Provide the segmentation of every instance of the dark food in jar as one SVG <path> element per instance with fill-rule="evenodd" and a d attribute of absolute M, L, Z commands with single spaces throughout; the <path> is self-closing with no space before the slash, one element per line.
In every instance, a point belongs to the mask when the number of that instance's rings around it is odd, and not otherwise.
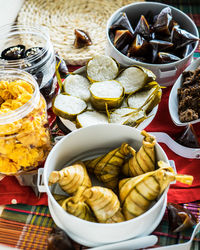
<path fill-rule="evenodd" d="M 81 48 L 83 47 L 92 45 L 92 42 L 90 37 L 88 33 L 83 30 L 77 29 L 74 30 L 75 35 L 75 39 L 74 44 L 75 48 Z"/>
<path fill-rule="evenodd" d="M 167 206 L 168 214 L 169 226 L 171 231 L 175 233 L 181 232 L 182 231 L 195 225 L 196 225 L 197 221 L 196 217 L 187 209 L 186 209 L 180 205 L 171 203 L 168 203 Z"/>
<path fill-rule="evenodd" d="M 123 11 L 109 29 L 109 34 L 111 41 L 116 48 L 122 53 L 127 56 L 138 61 L 149 63 L 162 64 L 169 63 L 180 60 L 189 54 L 193 50 L 194 46 L 194 42 L 198 41 L 199 38 L 185 30 L 180 28 L 180 25 L 173 18 L 170 7 L 165 7 L 159 14 L 155 16 L 149 12 L 145 15 L 141 15 L 140 19 L 135 25 L 129 22 L 127 15 Z"/>
<path fill-rule="evenodd" d="M 182 85 L 181 86 L 178 90 L 178 110 L 179 118 L 181 122 L 189 122 L 200 118 L 200 107 L 199 103 L 200 95 L 200 68 L 199 66 L 196 70 L 192 71 L 184 71 L 182 75 L 183 79 Z"/>
<path fill-rule="evenodd" d="M 49 236 L 47 240 L 48 246 L 47 250 L 73 250 L 75 249 L 67 234 L 61 229 L 57 227 L 54 227 L 50 233 L 49 232 Z"/>
<path fill-rule="evenodd" d="M 26 47 L 23 45 L 17 45 L 5 49 L 1 54 L 1 59 L 4 59 L 10 61 L 18 59 L 21 59 L 20 65 L 19 67 L 25 70 L 29 73 L 33 75 L 37 82 L 40 88 L 40 91 L 43 95 L 49 104 L 51 100 L 55 93 L 56 85 L 55 77 L 54 76 L 49 79 L 49 81 L 47 81 L 44 75 L 46 72 L 46 70 L 44 70 L 44 66 L 47 61 L 49 57 L 43 61 L 42 59 L 47 55 L 45 48 L 41 47 L 32 47 L 26 50 Z"/>
<path fill-rule="evenodd" d="M 40 53 L 44 50 L 42 47 L 31 47 L 33 48 L 28 48 L 30 49 L 26 50 L 25 55 L 25 57 L 29 57 Z"/>
<path fill-rule="evenodd" d="M 7 60 L 17 60 L 23 58 L 24 58 L 25 54 L 25 46 L 23 45 L 16 45 L 11 47 L 4 49 L 6 50 L 3 50 L 1 54 L 1 58 Z"/>

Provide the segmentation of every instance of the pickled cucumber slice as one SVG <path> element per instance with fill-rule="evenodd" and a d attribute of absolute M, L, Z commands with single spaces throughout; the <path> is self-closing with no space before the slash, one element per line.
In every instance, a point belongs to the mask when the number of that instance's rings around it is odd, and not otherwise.
<path fill-rule="evenodd" d="M 142 110 L 138 110 L 140 111 L 131 108 L 123 107 L 125 108 L 120 108 L 115 110 L 115 111 L 110 114 L 110 123 L 115 123 L 123 125 L 136 126 L 138 123 L 140 119 L 145 118 L 145 112 Z"/>
<path fill-rule="evenodd" d="M 106 110 L 106 108 L 110 109 L 119 107 L 121 104 L 123 100 L 124 94 L 124 89 L 120 83 L 114 80 L 109 80 L 111 81 L 107 81 L 97 82 L 93 83 L 90 88 L 91 94 L 91 102 L 93 106 L 96 110 Z"/>
<path fill-rule="evenodd" d="M 86 102 L 81 99 L 77 97 L 71 96 L 64 94 L 58 94 L 55 98 L 53 102 L 52 109 L 55 114 L 63 118 L 71 120 L 74 120 L 78 114 L 82 113 L 87 107 L 87 106 Z"/>
<path fill-rule="evenodd" d="M 115 60 L 108 56 L 102 55 L 97 55 L 88 61 L 87 68 L 87 75 L 88 79 L 92 82 L 101 81 L 112 80 L 117 77 L 119 70 L 118 65 Z"/>
<path fill-rule="evenodd" d="M 91 125 L 100 124 L 104 124 L 108 123 L 108 119 L 106 115 L 102 113 L 100 113 L 96 111 L 85 111 L 77 116 L 76 120 L 76 124 L 77 128 L 90 126 Z"/>
<path fill-rule="evenodd" d="M 87 102 L 89 101 L 90 97 L 90 93 L 89 89 L 90 83 L 86 77 L 76 74 L 71 74 L 64 80 L 63 84 L 63 88 L 64 92 L 72 96 L 75 96 L 80 98 Z"/>
<path fill-rule="evenodd" d="M 116 78 L 116 81 L 118 81 L 121 83 L 125 90 L 125 94 L 130 94 L 135 92 L 139 90 L 147 83 L 148 79 L 149 79 L 147 74 L 140 68 L 135 66 L 131 67 L 130 67 L 122 71 L 120 75 Z"/>

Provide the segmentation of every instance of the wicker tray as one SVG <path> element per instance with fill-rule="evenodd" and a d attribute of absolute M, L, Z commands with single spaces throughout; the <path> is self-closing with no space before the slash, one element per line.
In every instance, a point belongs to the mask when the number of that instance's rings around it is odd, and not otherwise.
<path fill-rule="evenodd" d="M 18 15 L 17 22 L 19 24 L 31 25 L 39 24 L 48 27 L 50 35 L 55 51 L 59 53 L 60 56 L 66 60 L 67 64 L 74 65 L 84 65 L 87 61 L 89 59 L 97 53 L 104 53 L 106 44 L 106 35 L 105 33 L 107 20 L 114 11 L 123 6 L 135 2 L 139 2 L 143 0 L 25 0 L 24 4 L 21 9 Z M 73 45 L 75 37 L 74 33 L 74 29 L 82 29 L 88 32 L 94 44 L 85 48 L 75 49 Z"/>

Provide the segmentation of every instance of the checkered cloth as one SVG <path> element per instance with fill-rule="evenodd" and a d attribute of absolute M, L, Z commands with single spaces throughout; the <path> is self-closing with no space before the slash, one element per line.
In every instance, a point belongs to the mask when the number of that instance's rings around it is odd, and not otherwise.
<path fill-rule="evenodd" d="M 47 206 L 40 206 L 18 205 L 7 205 L 4 209 L 2 214 L 0 218 L 0 244 L 4 244 L 21 249 L 28 250 L 40 249 L 44 250 L 47 249 L 47 241 L 48 235 L 54 225 L 54 223 L 52 219 Z M 190 239 L 192 233 L 192 229 L 189 229 L 180 233 L 173 233 L 169 232 L 168 219 L 168 214 L 167 209 L 164 216 L 159 225 L 153 233 L 155 235 L 158 237 L 158 243 L 153 247 L 164 246 L 174 244 L 184 243 Z M 189 204 L 185 204 L 184 207 L 190 210 L 198 219 L 200 222 L 199 208 L 200 210 L 200 203 Z M 200 249 L 200 235 L 196 235 L 198 236 L 194 239 L 192 249 Z M 72 243 L 76 250 L 86 249 L 86 247 L 80 245 L 72 241 Z"/>
<path fill-rule="evenodd" d="M 37 206 L 25 205 L 16 204 L 18 205 L 7 205 L 4 209 L 0 218 L 0 244 L 3 244 L 21 249 L 31 250 L 38 249 L 47 249 L 47 239 L 48 235 L 52 228 L 54 224 L 50 214 L 47 206 L 41 205 Z M 160 224 L 153 233 L 154 235 L 158 236 L 158 243 L 153 247 L 160 246 L 164 246 L 168 245 L 181 243 L 185 242 L 189 240 L 193 229 L 189 229 L 183 232 L 179 233 L 172 233 L 169 231 L 168 214 L 167 209 L 165 214 Z M 199 0 L 184 0 L 180 1 L 170 0 L 161 1 L 176 7 L 189 14 L 194 21 L 200 30 L 200 9 Z M 194 203 L 183 204 L 183 206 L 191 211 L 196 217 L 200 221 L 200 202 L 192 202 Z M 55 119 L 52 123 L 52 132 L 53 136 L 62 135 L 62 133 L 58 127 Z M 191 249 L 200 249 L 200 236 L 198 235 L 194 240 L 193 244 Z M 75 249 L 85 249 L 85 247 L 81 246 L 74 242 Z M 200 57 L 200 49 L 199 47 L 193 57 Z M 75 68 L 71 68 L 72 72 Z"/>

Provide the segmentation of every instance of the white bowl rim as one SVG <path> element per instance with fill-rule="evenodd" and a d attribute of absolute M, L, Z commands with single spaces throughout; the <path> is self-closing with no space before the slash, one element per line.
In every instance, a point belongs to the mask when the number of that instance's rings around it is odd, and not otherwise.
<path fill-rule="evenodd" d="M 194 52 L 197 48 L 199 43 L 199 41 L 196 41 L 195 45 L 192 51 L 184 58 L 178 61 L 164 64 L 160 64 L 146 63 L 138 61 L 128 57 L 123 54 L 118 50 L 117 50 L 113 44 L 110 39 L 109 33 L 109 29 L 111 25 L 111 20 L 113 20 L 115 16 L 119 13 L 124 11 L 124 9 L 125 9 L 132 6 L 142 5 L 146 5 L 146 4 L 150 5 L 154 5 L 166 7 L 169 7 L 175 11 L 179 12 L 181 14 L 187 19 L 190 21 L 196 33 L 195 36 L 199 37 L 199 33 L 197 27 L 192 19 L 182 11 L 177 8 L 173 7 L 173 6 L 158 2 L 135 2 L 122 7 L 115 11 L 110 17 L 107 22 L 106 29 L 106 34 L 107 40 L 112 47 L 115 51 L 115 52 L 119 53 L 121 57 L 125 60 L 129 60 L 133 63 L 140 63 L 142 67 L 143 66 L 145 67 L 152 66 L 159 67 L 170 66 L 174 66 L 175 63 L 179 63 L 183 61 L 183 60 L 187 60 Z"/>
<path fill-rule="evenodd" d="M 175 125 L 180 126 L 187 126 L 189 124 L 193 124 L 198 123 L 200 122 L 200 118 L 189 122 L 181 122 L 178 116 L 178 105 L 175 107 L 174 107 L 172 103 L 175 97 L 178 103 L 177 93 L 177 89 L 181 87 L 182 79 L 182 72 L 175 82 L 170 92 L 168 103 L 169 112 L 172 120 L 173 121 Z M 193 70 L 200 66 L 200 58 L 196 59 L 183 71 L 185 71 Z M 175 114 L 171 111 L 175 108 L 176 110 L 175 111 L 176 115 L 173 115 Z"/>
<path fill-rule="evenodd" d="M 124 127 L 124 125 L 114 124 L 98 124 L 96 125 L 92 125 L 88 127 L 82 128 L 75 130 L 70 133 L 66 135 L 53 147 L 48 156 L 45 162 L 43 177 L 45 176 L 44 181 L 44 183 L 46 190 L 48 196 L 53 203 L 60 212 L 61 213 L 65 212 L 65 213 L 75 221 L 84 224 L 85 226 L 90 225 L 94 225 L 100 228 L 102 227 L 104 228 L 105 226 L 110 228 L 114 228 L 119 225 L 131 224 L 134 219 L 134 223 L 135 222 L 139 221 L 144 217 L 148 216 L 152 211 L 153 210 L 157 208 L 164 199 L 167 194 L 169 187 L 166 189 L 160 197 L 158 201 L 149 209 L 146 212 L 139 216 L 130 220 L 124 221 L 125 222 L 113 223 L 100 223 L 87 221 L 79 218 L 68 213 L 57 203 L 50 190 L 48 186 L 47 176 L 46 171 L 48 163 L 50 161 L 51 155 L 55 153 L 57 148 L 60 144 L 64 143 L 62 142 L 69 139 L 67 138 L 73 136 L 74 133 L 79 133 L 83 130 L 87 130 L 91 128 L 92 127 L 99 127 L 103 126 L 107 127 L 108 126 L 110 127 L 115 126 Z M 157 146 L 161 151 L 163 155 L 166 159 L 166 161 L 169 165 L 169 162 L 168 158 L 166 154 L 162 148 L 157 142 L 156 144 Z M 127 126 L 128 129 L 134 129 L 141 133 L 141 131 L 135 128 L 129 127 Z"/>

